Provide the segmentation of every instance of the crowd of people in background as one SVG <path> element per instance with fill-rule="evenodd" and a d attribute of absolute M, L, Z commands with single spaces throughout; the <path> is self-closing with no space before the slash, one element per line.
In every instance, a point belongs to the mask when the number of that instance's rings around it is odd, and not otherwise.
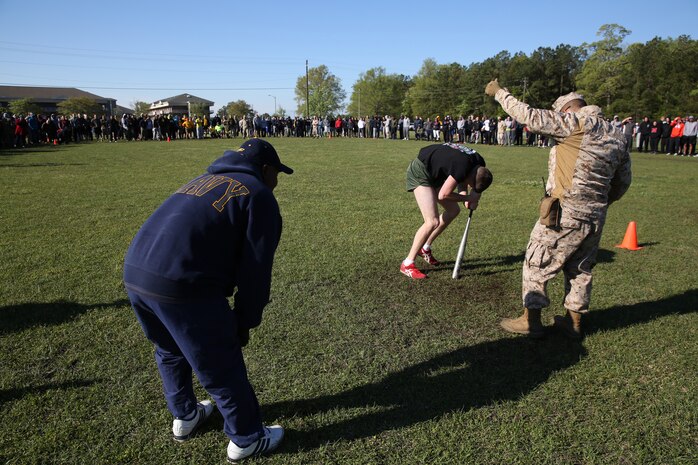
<path fill-rule="evenodd" d="M 511 117 L 463 116 L 453 118 L 449 115 L 423 118 L 419 116 L 369 116 L 356 118 L 352 116 L 320 117 L 283 117 L 260 115 L 238 117 L 234 116 L 176 115 L 140 116 L 124 114 L 120 117 L 79 114 L 69 115 L 12 115 L 5 113 L 0 121 L 0 148 L 19 148 L 31 145 L 76 143 L 86 141 L 99 141 L 104 142 L 223 138 L 284 137 L 331 138 L 335 137 L 452 142 L 509 146 L 547 147 L 553 145 L 553 141 L 531 131 Z M 696 156 L 696 139 L 698 125 L 693 116 L 653 119 L 645 116 L 641 122 L 635 122 L 631 116 L 621 120 L 618 115 L 610 121 L 625 135 L 629 150 L 670 155 Z"/>
<path fill-rule="evenodd" d="M 652 154 L 662 153 L 675 156 L 696 156 L 696 141 L 698 133 L 698 123 L 692 115 L 684 118 L 678 116 L 672 119 L 668 116 L 658 119 L 651 120 L 646 115 L 640 123 L 630 116 L 622 120 L 617 114 L 612 121 L 613 125 L 623 132 L 626 139 L 626 144 L 629 151 L 648 152 Z"/>

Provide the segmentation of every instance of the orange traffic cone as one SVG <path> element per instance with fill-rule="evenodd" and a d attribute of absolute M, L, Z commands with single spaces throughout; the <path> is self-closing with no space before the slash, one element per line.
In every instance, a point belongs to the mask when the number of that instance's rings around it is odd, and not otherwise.
<path fill-rule="evenodd" d="M 628 226 L 623 240 L 621 245 L 616 245 L 616 247 L 635 251 L 643 248 L 638 245 L 637 236 L 636 225 L 636 221 L 631 221 Z"/>
<path fill-rule="evenodd" d="M 58 143 L 57 139 L 54 139 L 53 141 L 53 145 L 58 145 Z"/>
<path fill-rule="evenodd" d="M 167 138 L 167 142 L 170 142 L 171 140 L 169 136 Z"/>

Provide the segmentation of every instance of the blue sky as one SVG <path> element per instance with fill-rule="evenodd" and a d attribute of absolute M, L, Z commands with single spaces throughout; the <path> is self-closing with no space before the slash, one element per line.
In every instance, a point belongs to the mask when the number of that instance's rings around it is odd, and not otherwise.
<path fill-rule="evenodd" d="M 560 44 L 578 45 L 597 40 L 596 34 L 601 24 L 616 23 L 632 31 L 625 42 L 645 42 L 657 36 L 664 38 L 695 34 L 698 17 L 698 0 L 683 0 L 670 6 L 658 1 L 511 2 L 421 1 L 373 2 L 239 1 L 198 2 L 194 1 L 136 1 L 102 2 L 75 0 L 64 2 L 37 0 L 29 3 L 12 0 L 0 0 L 0 85 L 36 85 L 76 87 L 101 96 L 116 98 L 120 105 L 131 107 L 134 101 L 150 102 L 186 92 L 214 101 L 216 109 L 230 101 L 244 99 L 258 112 L 273 112 L 275 103 L 291 114 L 295 113 L 294 89 L 298 78 L 305 75 L 305 59 L 311 67 L 323 64 L 339 78 L 349 97 L 352 84 L 368 69 L 381 66 L 389 73 L 416 75 L 426 57 L 441 63 L 457 62 L 466 65 L 486 59 L 504 50 L 529 54 L 539 47 L 554 47 Z"/>

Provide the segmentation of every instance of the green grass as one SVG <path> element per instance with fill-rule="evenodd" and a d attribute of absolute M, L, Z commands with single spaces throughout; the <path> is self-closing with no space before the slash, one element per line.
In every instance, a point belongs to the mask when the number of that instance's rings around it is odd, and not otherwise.
<path fill-rule="evenodd" d="M 521 262 L 541 194 L 541 178 L 546 172 L 547 149 L 478 147 L 496 177 L 473 217 L 461 280 L 451 280 L 451 268 L 466 220 L 463 214 L 434 246 L 435 255 L 447 264 L 431 271 L 426 282 L 412 282 L 397 272 L 421 219 L 413 197 L 404 191 L 405 168 L 423 144 L 414 141 L 332 140 L 272 140 L 285 162 L 297 170 L 293 176 L 281 176 L 277 194 L 284 219 L 284 232 L 275 263 L 272 300 L 244 355 L 267 422 L 280 422 L 288 432 L 279 452 L 247 463 L 346 464 L 420 463 L 545 464 L 690 464 L 698 462 L 697 334 L 698 282 L 698 160 L 633 154 L 634 181 L 627 195 L 610 209 L 601 245 L 586 339 L 580 344 L 552 335 L 539 342 L 501 332 L 498 320 L 519 314 Z M 175 444 L 170 437 L 171 417 L 166 409 L 152 352 L 128 304 L 120 278 L 124 254 L 138 227 L 171 192 L 196 175 L 235 141 L 181 142 L 90 144 L 0 153 L 0 349 L 4 357 L 0 371 L 0 464 L 223 464 L 226 441 L 219 414 L 188 444 Z M 616 249 L 630 220 L 637 221 L 642 251 Z M 543 312 L 546 320 L 561 311 L 562 284 L 559 276 L 549 287 L 554 304 Z"/>

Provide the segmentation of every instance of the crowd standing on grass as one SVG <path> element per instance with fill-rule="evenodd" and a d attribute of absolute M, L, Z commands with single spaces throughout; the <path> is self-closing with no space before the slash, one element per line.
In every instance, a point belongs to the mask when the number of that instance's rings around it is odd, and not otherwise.
<path fill-rule="evenodd" d="M 622 131 L 626 141 L 626 146 L 629 151 L 634 151 L 655 154 L 663 154 L 677 156 L 689 156 L 696 157 L 696 140 L 698 133 L 698 124 L 693 115 L 683 117 L 679 116 L 672 118 L 666 116 L 652 120 L 646 115 L 641 122 L 634 121 L 632 115 L 621 120 L 617 114 L 613 119 L 612 124 Z"/>
<path fill-rule="evenodd" d="M 544 134 L 535 132 L 527 125 L 510 116 L 498 117 L 472 115 L 455 117 L 438 115 L 434 117 L 377 115 L 361 117 L 345 116 L 281 117 L 255 114 L 246 116 L 164 115 L 153 116 L 124 114 L 119 116 L 75 114 L 67 115 L 12 115 L 5 112 L 0 122 L 0 148 L 19 148 L 32 145 L 77 143 L 85 141 L 113 142 L 128 141 L 169 141 L 187 139 L 248 138 L 254 137 L 343 138 L 410 140 L 433 142 L 480 144 L 508 146 L 551 147 L 555 142 Z M 610 122 L 623 132 L 629 150 L 658 154 L 696 156 L 696 138 L 698 131 L 698 123 L 693 116 L 664 117 L 653 119 L 645 116 L 641 122 L 635 122 L 632 115 L 622 120 L 616 115 Z"/>

